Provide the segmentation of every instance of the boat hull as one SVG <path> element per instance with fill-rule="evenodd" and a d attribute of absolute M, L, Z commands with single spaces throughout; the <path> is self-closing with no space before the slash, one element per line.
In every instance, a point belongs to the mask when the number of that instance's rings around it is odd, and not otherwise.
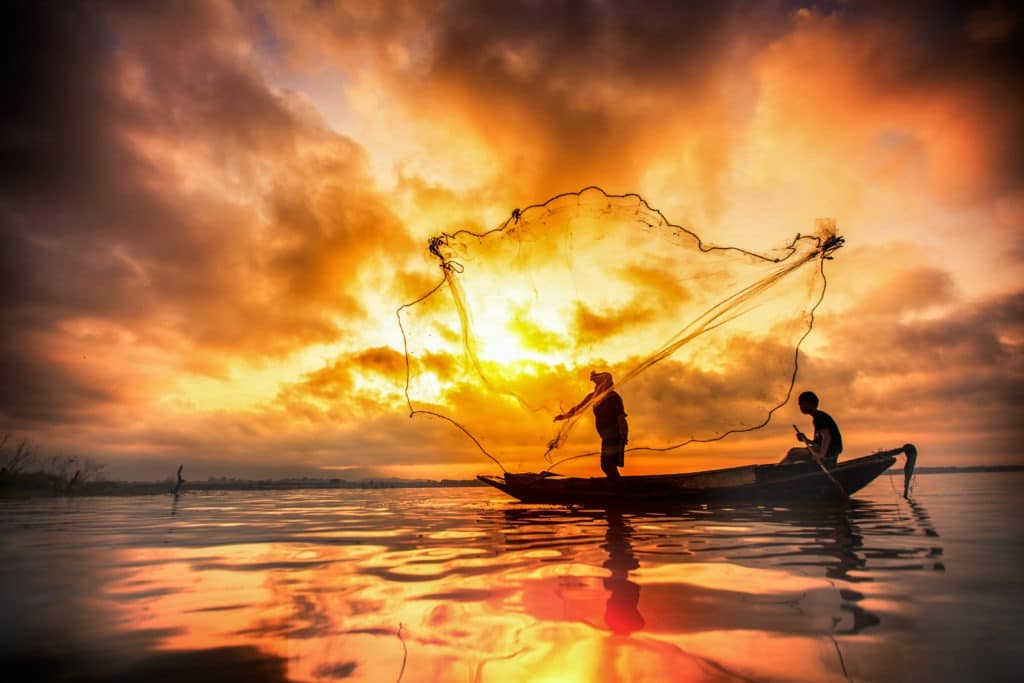
<path fill-rule="evenodd" d="M 763 504 L 813 500 L 842 500 L 865 487 L 893 464 L 900 453 L 907 454 L 907 482 L 916 460 L 916 450 L 908 443 L 903 447 L 841 462 L 829 470 L 830 477 L 814 461 L 782 465 L 753 465 L 692 473 L 642 476 L 622 476 L 615 483 L 604 477 L 585 478 L 565 477 L 548 473 L 507 473 L 503 476 L 479 475 L 478 479 L 525 503 L 572 505 L 584 507 L 646 507 L 687 504 L 743 502 Z"/>

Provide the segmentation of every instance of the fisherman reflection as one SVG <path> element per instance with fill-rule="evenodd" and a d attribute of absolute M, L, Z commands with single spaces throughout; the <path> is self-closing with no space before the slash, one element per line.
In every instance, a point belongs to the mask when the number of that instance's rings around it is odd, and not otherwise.
<path fill-rule="evenodd" d="M 866 570 L 867 560 L 863 553 L 864 540 L 861 530 L 851 519 L 851 512 L 859 512 L 858 503 L 854 503 L 850 510 L 840 509 L 822 512 L 820 520 L 815 520 L 814 525 L 819 527 L 820 538 L 823 543 L 818 550 L 806 549 L 807 552 L 819 554 L 834 559 L 826 567 L 825 575 L 829 578 L 854 583 L 871 580 L 860 574 Z"/>
<path fill-rule="evenodd" d="M 642 628 L 646 624 L 638 610 L 640 586 L 628 579 L 629 571 L 638 568 L 639 564 L 632 552 L 632 545 L 630 539 L 634 530 L 617 511 L 608 510 L 607 515 L 606 543 L 603 547 L 610 556 L 603 566 L 611 571 L 611 576 L 604 578 L 604 586 L 610 592 L 604 616 L 605 622 L 612 632 L 619 635 L 627 635 Z"/>
<path fill-rule="evenodd" d="M 851 515 L 858 511 L 855 503 L 852 508 L 835 511 L 825 519 L 832 523 L 823 525 L 824 537 L 831 540 L 831 548 L 823 547 L 821 553 L 835 558 L 835 563 L 826 568 L 825 575 L 829 578 L 851 583 L 870 581 L 869 577 L 859 575 L 867 570 L 867 559 L 864 555 L 864 537 L 858 525 L 851 520 Z M 860 605 L 865 598 L 865 594 L 851 588 L 839 588 L 840 602 L 839 611 L 850 615 L 851 620 L 847 628 L 838 628 L 843 621 L 842 616 L 833 617 L 833 626 L 832 630 L 834 635 L 852 635 L 879 624 L 880 617 Z"/>
<path fill-rule="evenodd" d="M 872 503 L 856 502 L 847 508 L 830 512 L 822 518 L 819 528 L 823 531 L 821 538 L 832 542 L 821 545 L 818 552 L 835 560 L 827 566 L 825 576 L 851 584 L 873 581 L 871 574 L 888 563 L 897 562 L 902 570 L 932 569 L 941 572 L 944 568 L 941 562 L 934 562 L 929 566 L 928 561 L 942 556 L 942 548 L 908 544 L 888 548 L 876 547 L 868 551 L 865 545 L 861 524 L 877 529 L 884 528 L 887 535 L 911 537 L 922 535 L 933 538 L 938 536 L 922 506 L 911 504 L 915 520 L 906 520 L 900 517 L 894 519 L 890 510 Z M 835 628 L 842 620 L 835 617 L 833 633 L 838 634 L 855 634 L 880 623 L 880 617 L 860 605 L 866 599 L 864 594 L 850 587 L 839 588 L 841 600 L 840 610 L 851 617 L 851 623 L 844 629 Z"/>

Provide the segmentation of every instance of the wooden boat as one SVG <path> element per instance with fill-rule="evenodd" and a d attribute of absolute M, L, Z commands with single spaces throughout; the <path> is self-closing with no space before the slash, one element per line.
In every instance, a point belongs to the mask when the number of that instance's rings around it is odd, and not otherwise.
<path fill-rule="evenodd" d="M 691 473 L 633 476 L 622 476 L 615 483 L 603 476 L 589 478 L 567 477 L 548 472 L 536 473 L 506 473 L 501 476 L 479 475 L 478 479 L 523 502 L 600 507 L 644 507 L 712 502 L 788 503 L 799 500 L 843 500 L 866 486 L 896 462 L 898 454 L 905 454 L 904 496 L 909 495 L 909 485 L 918 453 L 912 444 L 840 462 L 828 470 L 814 462 L 786 464 L 752 465 Z"/>

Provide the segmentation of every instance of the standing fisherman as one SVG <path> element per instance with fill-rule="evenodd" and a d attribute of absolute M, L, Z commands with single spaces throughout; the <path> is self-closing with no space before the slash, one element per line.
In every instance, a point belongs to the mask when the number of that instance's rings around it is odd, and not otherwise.
<path fill-rule="evenodd" d="M 624 452 L 628 439 L 628 425 L 622 399 L 618 393 L 612 389 L 613 381 L 611 373 L 592 371 L 589 377 L 596 387 L 581 402 L 566 412 L 555 417 L 554 421 L 564 420 L 574 416 L 593 400 L 597 399 L 593 407 L 597 431 L 602 440 L 601 451 L 601 469 L 611 481 L 619 478 L 618 467 L 624 466 Z"/>

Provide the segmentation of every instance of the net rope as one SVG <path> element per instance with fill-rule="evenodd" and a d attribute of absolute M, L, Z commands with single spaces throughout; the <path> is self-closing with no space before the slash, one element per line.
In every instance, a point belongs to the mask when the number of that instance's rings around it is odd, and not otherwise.
<path fill-rule="evenodd" d="M 480 344 L 463 279 L 469 261 L 478 272 L 486 264 L 477 251 L 490 240 L 508 238 L 514 240 L 506 247 L 516 259 L 546 238 L 549 217 L 573 208 L 574 198 L 577 214 L 600 226 L 602 221 L 630 220 L 657 236 L 670 235 L 675 244 L 686 240 L 702 254 L 716 253 L 734 255 L 772 268 L 766 275 L 737 287 L 702 310 L 664 342 L 616 377 L 615 386 L 595 394 L 561 425 L 542 453 L 550 471 L 572 460 L 599 455 L 599 451 L 589 451 L 553 460 L 552 453 L 563 445 L 586 408 L 601 400 L 610 389 L 619 389 L 704 335 L 729 325 L 756 308 L 759 300 L 778 283 L 811 263 L 816 263 L 816 279 L 820 279 L 820 291 L 801 318 L 807 322 L 792 348 L 789 376 L 782 397 L 771 404 L 762 418 L 752 425 L 727 428 L 711 436 L 693 436 L 662 446 L 632 446 L 627 452 L 665 453 L 691 444 L 717 442 L 731 435 L 756 431 L 768 425 L 775 413 L 791 399 L 800 366 L 801 347 L 813 329 L 817 310 L 824 300 L 828 284 L 824 264 L 845 241 L 834 233 L 834 223 L 821 223 L 818 235 L 796 235 L 787 245 L 769 255 L 743 248 L 705 243 L 693 230 L 669 222 L 661 212 L 650 207 L 638 194 L 610 195 L 594 185 L 577 192 L 559 194 L 543 203 L 513 210 L 506 220 L 491 230 L 476 232 L 466 229 L 430 237 L 427 251 L 440 262 L 441 278 L 425 294 L 397 308 L 396 316 L 402 337 L 405 366 L 404 394 L 410 418 L 419 415 L 433 417 L 454 426 L 472 442 L 479 451 L 507 473 L 506 467 L 463 422 L 435 409 L 415 406 L 411 393 L 413 367 L 408 331 L 403 317 L 418 306 L 435 299 L 443 289 L 449 292 L 457 314 L 461 352 L 481 386 L 481 390 L 493 395 L 508 397 L 524 410 L 535 413 L 546 409 L 519 391 L 512 382 L 493 369 L 495 364 L 482 358 Z M 570 221 L 567 233 L 572 238 L 574 226 Z M 557 224 L 549 232 L 564 226 Z"/>

